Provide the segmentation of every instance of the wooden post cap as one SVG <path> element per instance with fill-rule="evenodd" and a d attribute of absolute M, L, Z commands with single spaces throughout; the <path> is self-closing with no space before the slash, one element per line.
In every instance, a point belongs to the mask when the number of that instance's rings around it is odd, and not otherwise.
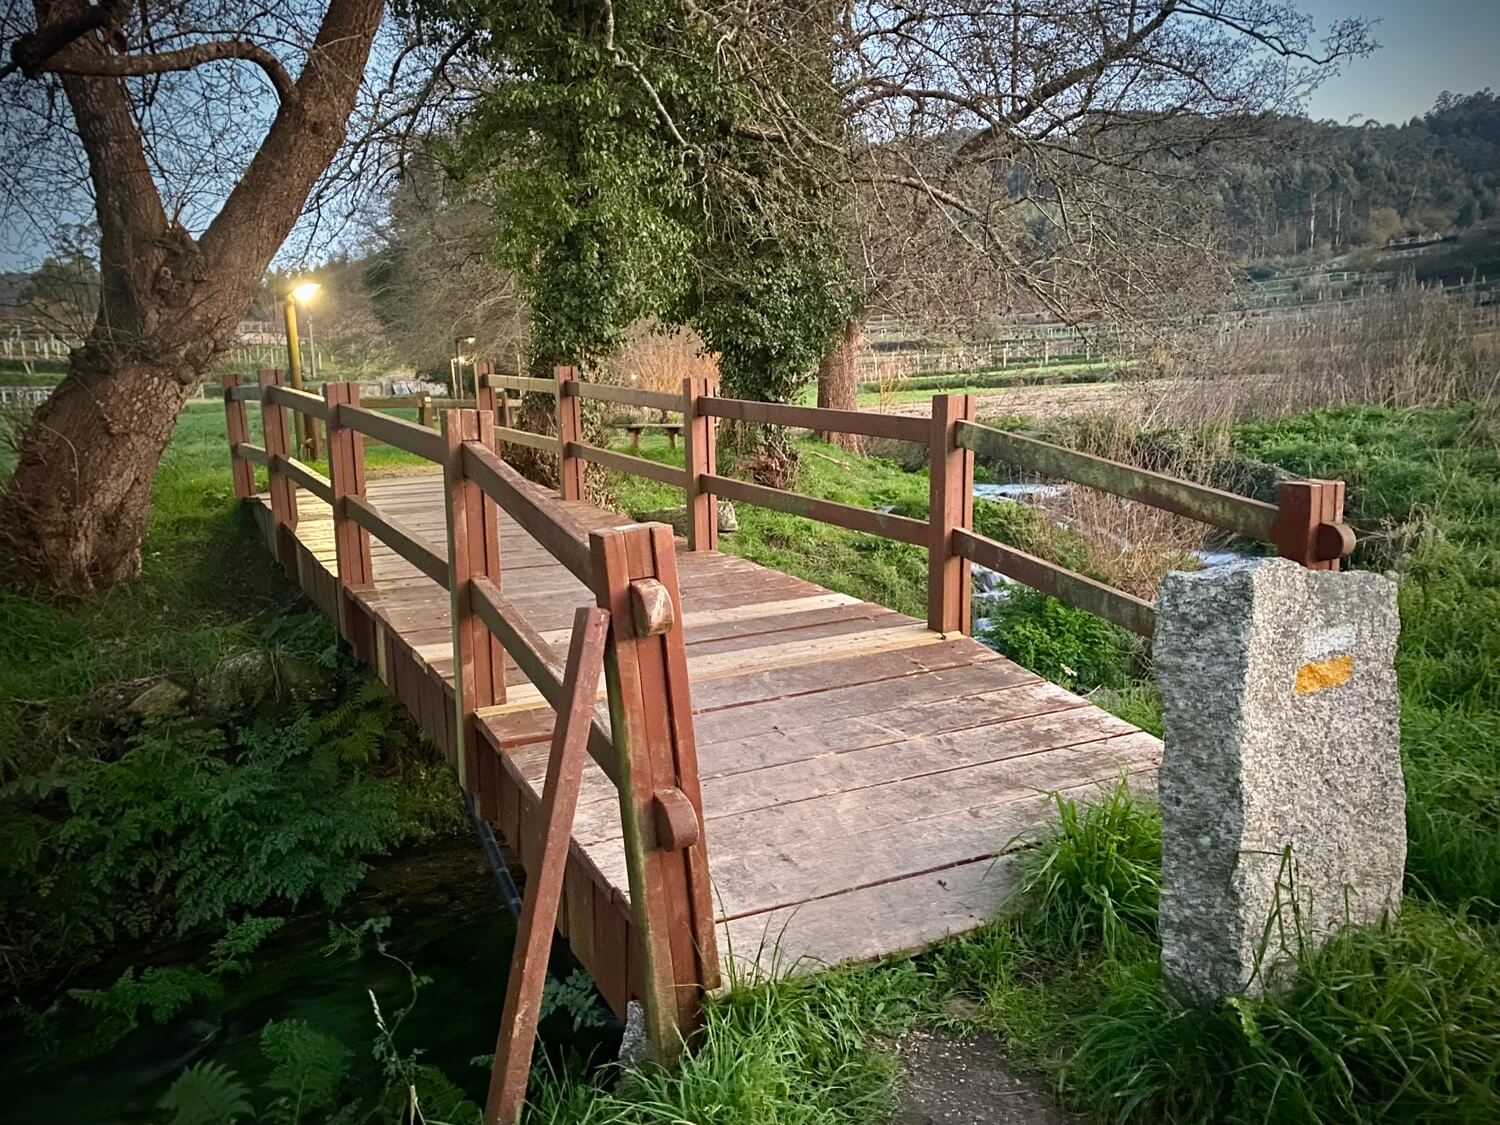
<path fill-rule="evenodd" d="M 1339 522 L 1323 522 L 1318 525 L 1314 534 L 1314 543 L 1317 558 L 1321 560 L 1335 560 L 1344 558 L 1353 552 L 1357 542 L 1355 532 L 1346 524 Z"/>
<path fill-rule="evenodd" d="M 637 636 L 644 637 L 663 635 L 670 632 L 675 622 L 675 613 L 670 593 L 661 582 L 653 578 L 636 579 L 630 583 L 630 596 L 633 620 Z"/>
<path fill-rule="evenodd" d="M 658 846 L 668 851 L 680 851 L 697 844 L 699 837 L 699 821 L 691 800 L 679 789 L 674 787 L 656 792 L 653 796 L 652 807 Z"/>

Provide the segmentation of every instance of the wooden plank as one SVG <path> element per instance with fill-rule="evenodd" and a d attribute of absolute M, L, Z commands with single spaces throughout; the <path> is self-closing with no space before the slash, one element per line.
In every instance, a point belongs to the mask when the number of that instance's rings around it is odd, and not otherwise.
<path fill-rule="evenodd" d="M 821 971 L 836 965 L 913 954 L 949 937 L 975 930 L 993 918 L 1017 886 L 1011 857 L 985 858 L 720 923 L 720 947 L 739 973 L 750 979 L 792 976 Z"/>
<path fill-rule="evenodd" d="M 958 422 L 976 418 L 976 400 L 974 395 L 942 395 L 933 397 L 929 455 L 930 465 L 927 618 L 929 628 L 942 633 L 969 633 L 971 625 L 972 578 L 970 563 L 957 552 L 953 534 L 956 529 L 972 529 L 974 454 L 956 443 Z"/>
<path fill-rule="evenodd" d="M 555 455 L 559 454 L 560 446 L 557 438 L 553 436 L 533 434 L 528 431 L 506 427 L 495 427 L 495 438 L 502 444 L 516 445 Z"/>
<path fill-rule="evenodd" d="M 344 406 L 359 406 L 359 384 L 355 382 L 325 383 L 323 391 L 329 405 L 328 420 L 330 482 L 332 490 L 331 512 L 336 573 L 341 591 L 365 588 L 373 581 L 373 566 L 369 533 L 349 518 L 345 502 L 348 496 L 363 496 L 366 489 L 362 436 L 342 424 L 339 411 Z M 341 593 L 339 619 L 345 638 L 353 640 L 349 613 L 345 606 L 347 598 Z"/>
<path fill-rule="evenodd" d="M 952 533 L 959 553 L 964 557 L 1016 580 L 1072 606 L 1085 610 L 1143 636 L 1150 637 L 1154 634 L 1155 610 L 1152 604 L 1125 592 L 1115 589 L 1079 573 L 961 528 Z"/>
<path fill-rule="evenodd" d="M 395 519 L 386 517 L 365 498 L 349 496 L 346 500 L 346 510 L 351 518 L 433 581 L 446 589 L 449 581 L 447 560 L 427 539 Z"/>
<path fill-rule="evenodd" d="M 437 432 L 410 422 L 363 407 L 348 406 L 341 411 L 345 425 L 363 434 L 435 463 L 441 463 L 445 454 L 442 438 Z"/>
<path fill-rule="evenodd" d="M 926 419 L 893 414 L 840 410 L 714 397 L 701 400 L 698 409 L 706 415 L 749 422 L 797 427 L 820 432 L 831 431 L 926 444 L 928 437 L 928 423 Z"/>
<path fill-rule="evenodd" d="M 231 471 L 233 492 L 237 500 L 251 499 L 255 494 L 255 477 L 253 463 L 239 454 L 238 448 L 249 444 L 249 429 L 247 411 L 243 398 L 236 397 L 235 392 L 242 390 L 240 375 L 227 372 L 222 378 L 226 413 L 226 432 L 231 454 Z"/>
<path fill-rule="evenodd" d="M 273 386 L 263 393 L 263 401 L 267 400 L 297 412 L 326 422 L 328 415 L 326 402 L 320 396 L 300 389 L 286 386 Z"/>
<path fill-rule="evenodd" d="M 277 455 L 268 455 L 268 461 L 276 471 L 288 477 L 325 504 L 333 504 L 333 492 L 330 480 L 295 457 Z"/>
<path fill-rule="evenodd" d="M 464 446 L 465 470 L 506 513 L 579 580 L 587 584 L 592 580 L 593 567 L 583 534 L 571 517 L 559 505 L 488 450 L 476 444 L 468 444 Z"/>
<path fill-rule="evenodd" d="M 871 511 L 832 501 L 771 488 L 714 474 L 701 474 L 698 485 L 701 489 L 736 500 L 829 524 L 914 545 L 926 545 L 928 538 L 927 522 L 889 513 Z"/>
<path fill-rule="evenodd" d="M 295 578 L 294 532 L 298 522 L 299 511 L 295 482 L 276 470 L 274 458 L 288 456 L 291 451 L 291 440 L 285 409 L 262 397 L 262 428 L 267 458 L 268 480 L 272 518 L 273 545 L 275 556 L 289 577 Z M 258 376 L 262 391 L 280 384 L 281 372 L 270 369 L 262 369 Z"/>
<path fill-rule="evenodd" d="M 264 448 L 244 442 L 237 442 L 232 447 L 232 453 L 236 458 L 264 467 L 268 467 L 268 457 Z M 251 474 L 253 484 L 253 470 Z"/>
<path fill-rule="evenodd" d="M 585 399 L 603 401 L 677 413 L 683 412 L 684 402 L 679 396 L 667 393 L 642 390 L 630 387 L 584 381 L 578 381 L 573 392 Z"/>
<path fill-rule="evenodd" d="M 559 493 L 564 500 L 583 500 L 583 465 L 570 451 L 571 447 L 584 441 L 581 400 L 577 395 L 578 371 L 576 367 L 559 366 L 553 369 L 557 382 L 557 439 L 560 452 L 559 467 Z"/>
<path fill-rule="evenodd" d="M 585 607 L 578 609 L 564 683 L 569 702 L 557 725 L 541 811 L 543 835 L 540 858 L 529 873 L 509 976 L 486 1106 L 486 1121 L 511 1125 L 518 1121 L 525 1097 L 552 940 L 562 896 L 571 837 L 571 830 L 609 624 L 608 611 Z"/>
<path fill-rule="evenodd" d="M 1267 542 L 1273 542 L 1277 506 L 1014 433 L 1001 431 L 967 419 L 958 423 L 957 439 L 959 444 L 978 453 L 1045 476 L 1075 482 Z"/>
<path fill-rule="evenodd" d="M 703 993 L 718 987 L 719 977 L 711 917 L 696 913 L 710 893 L 706 883 L 700 890 L 691 883 L 707 875 L 704 834 L 684 850 L 665 849 L 656 838 L 654 806 L 658 792 L 680 789 L 693 804 L 701 826 L 701 804 L 697 800 L 690 706 L 684 706 L 673 682 L 685 684 L 674 548 L 668 528 L 637 525 L 590 533 L 600 606 L 610 609 L 613 625 L 606 667 L 612 735 L 620 761 L 620 807 L 635 937 L 642 955 L 643 1001 L 646 1031 L 654 1058 L 670 1065 L 699 1024 Z M 676 613 L 664 632 L 641 633 L 630 603 L 633 583 L 652 581 L 667 589 Z"/>
<path fill-rule="evenodd" d="M 568 701 L 561 670 L 555 663 L 549 647 L 489 580 L 475 578 L 472 591 L 475 611 L 491 632 L 495 635 L 529 681 L 529 685 L 553 710 L 560 711 Z M 590 738 L 589 748 L 591 755 L 612 782 L 617 778 L 618 763 L 608 732 L 595 720 Z M 503 708 L 486 706 L 481 715 L 485 718 L 504 713 Z"/>
<path fill-rule="evenodd" d="M 525 393 L 535 393 L 553 395 L 557 393 L 556 381 L 513 375 L 490 374 L 486 378 L 486 384 L 494 388 L 516 390 Z"/>
<path fill-rule="evenodd" d="M 626 474 L 639 476 L 677 487 L 686 487 L 685 471 L 677 467 L 573 441 L 568 447 L 568 456 Z"/>
<path fill-rule="evenodd" d="M 716 430 L 718 420 L 700 410 L 700 400 L 714 396 L 717 392 L 717 383 L 712 378 L 689 378 L 683 380 L 683 393 L 685 430 L 684 461 L 686 469 L 687 539 L 690 552 L 718 550 L 718 522 L 717 499 L 711 489 L 704 487 L 704 477 L 717 474 Z"/>

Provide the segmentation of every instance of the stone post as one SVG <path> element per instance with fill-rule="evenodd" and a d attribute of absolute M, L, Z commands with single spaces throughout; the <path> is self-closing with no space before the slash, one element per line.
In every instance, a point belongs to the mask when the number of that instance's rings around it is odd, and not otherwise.
<path fill-rule="evenodd" d="M 1394 583 L 1370 572 L 1310 571 L 1287 560 L 1267 559 L 1195 573 L 1168 574 L 1159 594 L 1154 655 L 1164 706 L 1164 755 L 1158 784 L 1163 817 L 1163 875 L 1160 921 L 1164 973 L 1185 1000 L 1211 1004 L 1233 994 L 1262 991 L 1272 968 L 1306 945 L 1318 946 L 1344 923 L 1373 923 L 1399 908 L 1406 851 L 1405 804 L 1399 749 L 1399 706 L 1394 662 L 1399 623 Z"/>

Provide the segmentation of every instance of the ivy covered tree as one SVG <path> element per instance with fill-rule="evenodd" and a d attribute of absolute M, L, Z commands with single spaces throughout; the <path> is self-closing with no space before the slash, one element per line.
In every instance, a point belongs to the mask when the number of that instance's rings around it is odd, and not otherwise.
<path fill-rule="evenodd" d="M 764 79 L 722 53 L 718 25 L 673 0 L 458 0 L 423 0 L 428 14 L 450 22 L 486 73 L 485 94 L 462 116 L 446 154 L 462 178 L 490 186 L 500 221 L 497 256 L 521 281 L 532 309 L 531 354 L 534 368 L 573 361 L 590 370 L 621 344 L 630 325 L 643 317 L 693 325 L 719 358 L 727 391 L 754 399 L 785 399 L 804 386 L 849 307 L 846 201 L 827 189 L 826 171 L 761 123 Z M 775 87 L 836 128 L 839 112 L 829 51 L 804 37 L 805 10 L 789 3 L 758 6 L 757 20 L 783 24 L 790 49 L 777 65 Z"/>

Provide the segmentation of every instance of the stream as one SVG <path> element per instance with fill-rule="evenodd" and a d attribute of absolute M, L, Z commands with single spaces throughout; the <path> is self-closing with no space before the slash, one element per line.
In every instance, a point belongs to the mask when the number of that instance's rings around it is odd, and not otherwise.
<path fill-rule="evenodd" d="M 298 1019 L 339 1040 L 351 1051 L 345 1089 L 369 1089 L 380 1085 L 380 1066 L 369 1050 L 376 1036 L 371 991 L 388 1019 L 410 1001 L 407 969 L 376 952 L 368 940 L 364 955 L 326 954 L 330 915 L 309 912 L 291 920 L 255 952 L 249 974 L 224 977 L 221 995 L 195 1004 L 163 1026 L 143 1023 L 107 1052 L 91 1058 L 76 1048 L 87 1043 L 95 1015 L 70 1002 L 56 1018 L 56 1042 L 50 1051 L 9 1024 L 0 1051 L 10 1064 L 0 1122 L 136 1123 L 162 1120 L 156 1102 L 185 1067 L 208 1059 L 233 1068 L 244 1085 L 255 1088 L 271 1069 L 257 1046 L 262 1029 L 272 1020 Z M 473 837 L 460 837 L 384 859 L 331 919 L 351 927 L 372 916 L 388 915 L 387 950 L 430 979 L 396 1037 L 402 1052 L 422 1049 L 421 1062 L 436 1066 L 482 1106 L 489 1069 L 472 1061 L 493 1051 L 516 929 Z M 542 1023 L 543 1049 L 554 1055 L 612 1059 L 618 1046 L 618 1028 L 574 1030 L 570 1018 L 559 1014 Z M 566 975 L 573 965 L 555 948 L 552 969 Z M 100 985 L 119 976 L 124 964 L 101 974 Z M 191 964 L 195 950 L 183 949 L 178 963 Z"/>

